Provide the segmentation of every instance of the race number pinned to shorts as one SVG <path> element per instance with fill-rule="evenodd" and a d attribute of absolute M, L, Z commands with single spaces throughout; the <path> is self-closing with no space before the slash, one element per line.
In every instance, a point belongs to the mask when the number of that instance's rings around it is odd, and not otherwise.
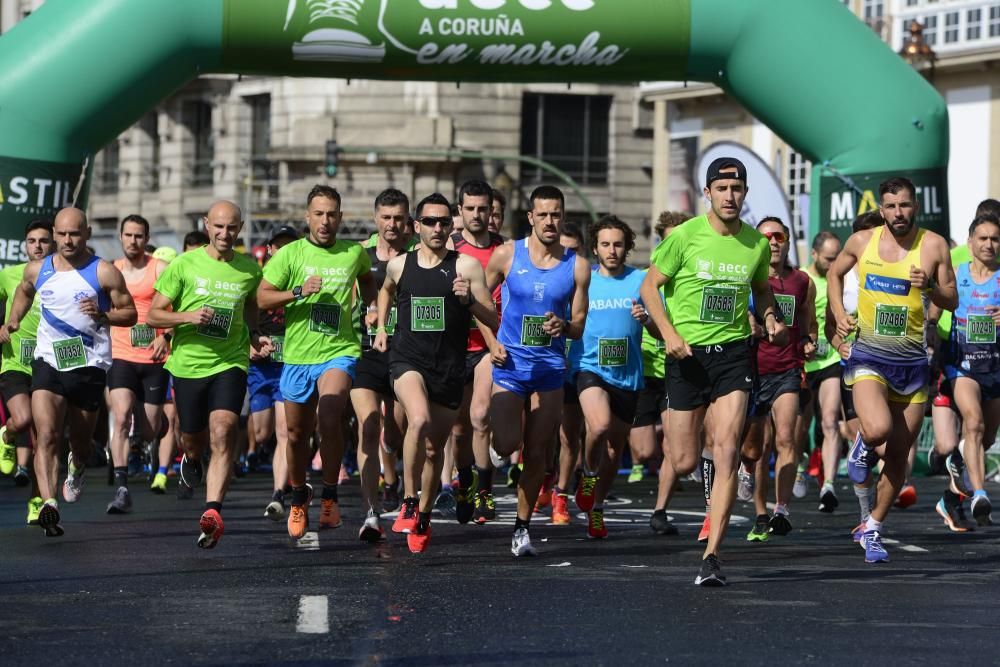
<path fill-rule="evenodd" d="M 394 305 L 390 310 L 385 327 L 386 334 L 391 337 L 395 331 L 397 319 L 397 309 Z M 377 336 L 376 326 L 370 326 L 367 333 L 372 337 Z"/>
<path fill-rule="evenodd" d="M 599 338 L 599 365 L 603 367 L 623 367 L 627 365 L 628 355 L 628 346 L 626 338 Z"/>
<path fill-rule="evenodd" d="M 967 318 L 966 336 L 968 343 L 981 344 L 995 344 L 997 340 L 996 334 L 997 330 L 997 326 L 991 315 L 975 314 L 969 314 Z"/>
<path fill-rule="evenodd" d="M 883 304 L 876 304 L 875 322 L 874 331 L 876 335 L 891 337 L 905 337 L 906 333 L 908 316 L 908 306 L 902 306 Z"/>
<path fill-rule="evenodd" d="M 779 294 L 775 293 L 774 298 L 783 315 L 784 322 L 786 326 L 795 326 L 796 296 L 792 295 Z"/>
<path fill-rule="evenodd" d="M 213 310 L 213 316 L 209 323 L 201 325 L 197 328 L 197 333 L 204 336 L 219 339 L 228 339 L 234 313 L 233 309 L 222 308 L 215 306 L 210 306 Z"/>
<path fill-rule="evenodd" d="M 73 338 L 53 341 L 53 351 L 58 370 L 63 371 L 84 367 L 87 363 L 87 359 L 82 337 L 78 336 Z"/>
<path fill-rule="evenodd" d="M 30 366 L 34 358 L 34 354 L 37 342 L 35 338 L 22 338 L 20 342 L 20 363 L 26 366 Z"/>
<path fill-rule="evenodd" d="M 441 332 L 445 331 L 444 297 L 411 297 L 411 332 Z"/>
<path fill-rule="evenodd" d="M 817 339 L 816 346 L 816 351 L 815 358 L 820 359 L 825 358 L 829 353 L 831 348 L 828 341 L 823 334 L 820 334 Z"/>
<path fill-rule="evenodd" d="M 283 363 L 283 353 L 285 341 L 285 335 L 274 335 L 270 337 L 273 348 L 270 357 L 273 362 Z"/>
<path fill-rule="evenodd" d="M 547 318 L 543 316 L 524 315 L 522 318 L 521 345 L 527 347 L 548 347 L 551 343 L 551 336 L 543 332 L 543 326 Z"/>
<path fill-rule="evenodd" d="M 130 340 L 132 348 L 145 349 L 150 347 L 155 337 L 155 329 L 144 323 L 142 324 L 137 324 L 130 328 Z"/>
<path fill-rule="evenodd" d="M 309 322 L 309 331 L 319 333 L 330 336 L 338 335 L 340 330 L 341 308 L 340 304 L 313 303 L 311 307 Z"/>
<path fill-rule="evenodd" d="M 735 320 L 735 315 L 737 291 L 735 287 L 723 286 L 704 286 L 702 292 L 702 299 L 700 317 L 700 321 L 704 322 L 732 324 Z"/>

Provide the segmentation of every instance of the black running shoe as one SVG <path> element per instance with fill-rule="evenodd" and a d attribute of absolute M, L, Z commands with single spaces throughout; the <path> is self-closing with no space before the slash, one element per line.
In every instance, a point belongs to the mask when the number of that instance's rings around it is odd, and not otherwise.
<path fill-rule="evenodd" d="M 401 480 L 397 478 L 395 484 L 384 484 L 381 501 L 383 512 L 391 512 L 395 511 L 399 508 L 400 504 L 399 488 Z"/>
<path fill-rule="evenodd" d="M 771 518 L 769 524 L 770 533 L 780 536 L 786 535 L 792 531 L 792 525 L 786 515 L 782 514 L 774 514 Z"/>
<path fill-rule="evenodd" d="M 991 514 L 992 508 L 991 503 L 988 497 L 984 495 L 973 496 L 971 505 L 971 509 L 973 517 L 978 525 L 982 527 L 993 525 Z"/>
<path fill-rule="evenodd" d="M 197 488 L 201 484 L 203 475 L 203 467 L 201 461 L 191 459 L 185 454 L 182 458 L 180 469 L 180 481 L 191 489 Z"/>
<path fill-rule="evenodd" d="M 193 489 L 189 486 L 182 480 L 178 480 L 176 495 L 178 500 L 187 500 L 192 498 L 194 493 Z"/>
<path fill-rule="evenodd" d="M 649 524 L 654 533 L 666 536 L 674 536 L 678 535 L 678 530 L 674 524 L 669 519 L 665 510 L 655 510 L 651 516 Z"/>
<path fill-rule="evenodd" d="M 698 575 L 695 580 L 695 585 L 717 587 L 726 585 L 726 578 L 721 571 L 721 564 L 718 558 L 715 554 L 709 554 L 703 561 Z"/>
<path fill-rule="evenodd" d="M 833 513 L 840 503 L 834 491 L 826 486 L 820 496 L 819 511 L 825 513 Z"/>
<path fill-rule="evenodd" d="M 946 458 L 946 463 L 945 467 L 949 477 L 951 490 L 956 494 L 964 496 L 972 496 L 972 491 L 968 486 L 966 482 L 966 468 L 964 460 L 959 450 L 957 449 Z"/>

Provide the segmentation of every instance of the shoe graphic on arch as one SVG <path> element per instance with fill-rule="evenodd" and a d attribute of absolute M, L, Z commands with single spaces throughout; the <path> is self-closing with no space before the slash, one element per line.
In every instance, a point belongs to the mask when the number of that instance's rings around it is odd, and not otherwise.
<path fill-rule="evenodd" d="M 292 49 L 294 60 L 302 61 L 379 63 L 385 58 L 385 42 L 375 43 L 381 36 L 377 34 L 377 24 L 378 0 L 289 0 L 284 31 L 301 30 L 302 37 L 294 43 Z"/>

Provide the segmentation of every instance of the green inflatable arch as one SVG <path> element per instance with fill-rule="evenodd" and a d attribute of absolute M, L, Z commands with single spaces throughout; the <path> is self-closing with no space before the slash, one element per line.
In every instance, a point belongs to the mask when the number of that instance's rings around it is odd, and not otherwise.
<path fill-rule="evenodd" d="M 946 232 L 947 111 L 939 94 L 837 0 L 328 0 L 50 0 L 0 40 L 0 239 L 8 250 L 18 245 L 27 219 L 52 213 L 67 202 L 86 203 L 88 158 L 161 100 L 199 74 L 212 73 L 481 82 L 632 82 L 642 80 L 694 80 L 717 83 L 814 164 L 811 227 L 829 226 L 840 233 L 866 201 L 864 194 L 886 173 L 905 172 L 918 183 L 925 202 L 932 194 L 936 206 L 925 207 L 923 223 Z M 0 252 L 0 262 L 17 260 L 8 252 Z"/>

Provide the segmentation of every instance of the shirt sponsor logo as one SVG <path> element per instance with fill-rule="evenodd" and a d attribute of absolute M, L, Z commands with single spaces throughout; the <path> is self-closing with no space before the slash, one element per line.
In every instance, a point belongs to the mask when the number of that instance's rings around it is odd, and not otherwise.
<path fill-rule="evenodd" d="M 911 286 L 910 282 L 906 280 L 869 273 L 866 274 L 865 289 L 869 291 L 873 291 L 891 294 L 897 296 L 908 296 Z"/>

